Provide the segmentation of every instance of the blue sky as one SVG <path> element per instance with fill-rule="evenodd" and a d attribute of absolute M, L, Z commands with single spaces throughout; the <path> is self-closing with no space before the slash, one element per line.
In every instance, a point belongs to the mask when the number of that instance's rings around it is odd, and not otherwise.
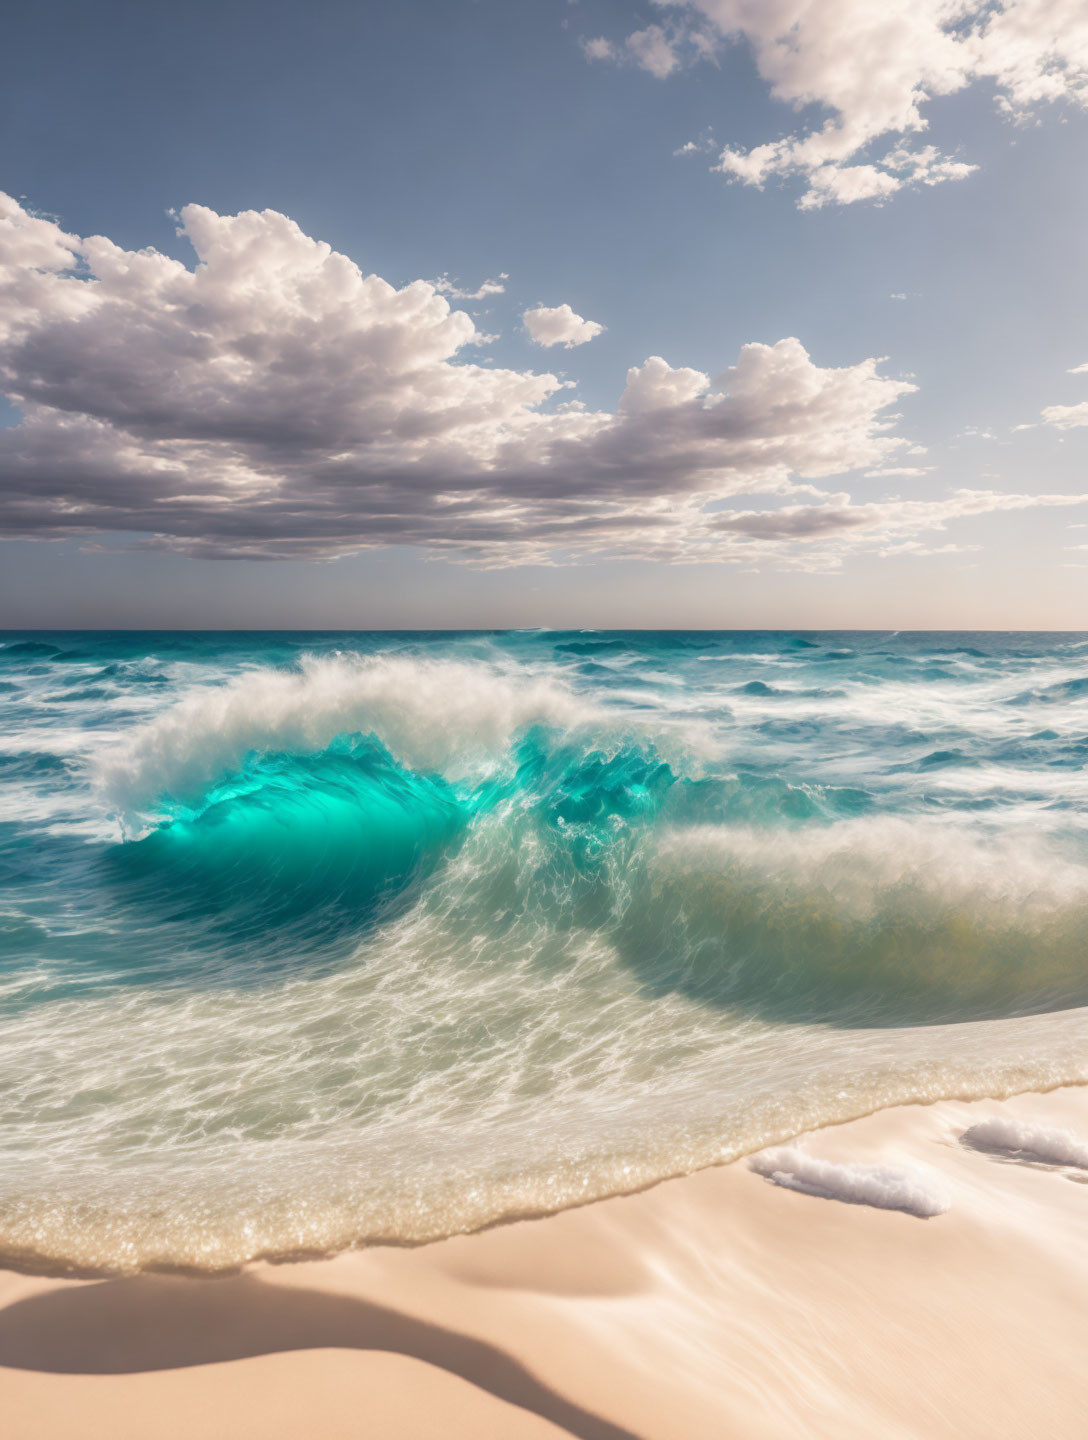
<path fill-rule="evenodd" d="M 0 132 L 11 251 L 5 448 L 0 445 L 0 624 L 19 625 L 792 625 L 1088 628 L 1088 508 L 1088 447 L 1088 375 L 1067 373 L 1087 362 L 1085 37 L 1062 19 L 1062 0 L 979 1 L 970 20 L 982 36 L 995 13 L 1020 5 L 1039 44 L 1011 59 L 996 43 L 968 76 L 934 82 L 939 29 L 904 2 L 896 73 L 872 78 L 889 37 L 867 34 L 865 4 L 815 0 L 795 65 L 830 35 L 845 49 L 847 107 L 836 114 L 814 61 L 798 83 L 817 99 L 797 110 L 783 100 L 773 1 L 740 44 L 714 26 L 746 13 L 742 0 L 700 0 L 673 6 L 547 0 L 378 6 L 338 3 L 46 4 L 8 18 Z M 337 350 L 342 318 L 365 294 L 302 314 L 295 281 L 311 250 L 283 259 L 271 238 L 200 221 L 218 282 L 182 320 L 157 279 L 140 290 L 97 273 L 77 244 L 65 273 L 27 247 L 46 234 L 107 238 L 126 253 L 151 247 L 192 270 L 196 257 L 175 213 L 192 203 L 217 217 L 272 210 L 394 288 L 448 278 L 396 342 L 426 351 L 412 407 L 387 429 L 409 365 L 389 373 L 369 319 Z M 775 153 L 758 186 L 716 171 L 721 155 L 819 133 L 827 120 L 865 142 L 815 166 Z M 882 161 L 897 144 L 973 173 L 806 209 L 815 186 L 892 186 L 922 162 Z M 603 331 L 572 347 L 534 344 L 524 312 L 567 306 Z M 925 92 L 925 131 L 877 129 L 891 90 Z M 469 313 L 477 334 L 436 361 L 431 350 L 446 304 Z M 216 380 L 243 351 L 251 368 L 211 432 Z M 522 400 L 522 376 L 550 373 L 576 385 Z M 211 366 L 185 341 L 213 306 Z M 667 384 L 651 372 L 620 401 L 630 371 L 654 355 L 668 363 Z M 295 286 L 280 329 L 271 321 L 277 285 Z M 419 410 L 441 391 L 442 434 Z M 646 68 L 647 34 L 665 57 L 663 75 Z M 290 411 L 291 425 L 269 443 L 260 428 Z M 471 432 L 448 419 L 478 410 L 485 419 Z M 795 336 L 808 358 L 768 348 Z M 310 429 L 339 435 L 317 455 Z M 492 279 L 504 292 L 464 299 Z"/>

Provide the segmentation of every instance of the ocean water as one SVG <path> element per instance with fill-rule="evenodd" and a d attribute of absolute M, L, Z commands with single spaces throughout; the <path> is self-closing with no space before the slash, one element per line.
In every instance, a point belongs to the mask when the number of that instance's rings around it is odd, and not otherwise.
<path fill-rule="evenodd" d="M 322 1254 L 365 1243 L 413 1243 L 631 1190 L 901 1101 L 994 1095 L 1088 1079 L 1088 637 L 1068 634 L 712 633 L 37 633 L 0 635 L 0 1263 L 63 1272 L 231 1268 L 256 1257 Z"/>

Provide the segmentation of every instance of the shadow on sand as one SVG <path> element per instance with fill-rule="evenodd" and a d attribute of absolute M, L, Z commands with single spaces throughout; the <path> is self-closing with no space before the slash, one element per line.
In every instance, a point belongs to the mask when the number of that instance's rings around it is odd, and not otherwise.
<path fill-rule="evenodd" d="M 579 1440 L 638 1440 L 638 1436 L 577 1406 L 535 1378 L 519 1361 L 490 1344 L 363 1300 L 313 1290 L 279 1287 L 247 1275 L 225 1279 L 197 1281 L 170 1277 L 139 1277 L 66 1287 L 19 1301 L 0 1311 L 0 1366 L 59 1374 L 130 1374 L 222 1362 L 302 1349 L 332 1348 L 380 1351 L 407 1356 L 448 1371 L 493 1396 L 556 1424 Z"/>

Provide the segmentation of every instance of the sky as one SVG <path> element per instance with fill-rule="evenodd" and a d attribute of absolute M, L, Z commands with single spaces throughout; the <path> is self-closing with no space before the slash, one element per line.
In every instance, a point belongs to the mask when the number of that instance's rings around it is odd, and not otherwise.
<path fill-rule="evenodd" d="M 6 17 L 0 127 L 0 627 L 382 628 L 515 626 L 1088 629 L 1088 9 L 1081 0 L 454 0 L 138 3 L 41 0 Z"/>

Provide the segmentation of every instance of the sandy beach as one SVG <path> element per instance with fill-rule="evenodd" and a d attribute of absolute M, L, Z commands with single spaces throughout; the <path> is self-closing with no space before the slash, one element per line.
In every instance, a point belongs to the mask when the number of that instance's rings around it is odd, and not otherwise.
<path fill-rule="evenodd" d="M 1006 1100 L 902 1107 L 804 1137 L 801 1148 L 817 1161 L 906 1168 L 944 1196 L 947 1210 L 930 1218 L 797 1192 L 763 1178 L 747 1160 L 658 1185 L 646 1192 L 413 1250 L 383 1249 L 251 1270 L 214 1281 L 149 1275 L 92 1282 L 4 1274 L 0 1279 L 0 1408 L 9 1440 L 67 1437 L 160 1440 L 188 1437 L 463 1437 L 517 1440 L 567 1435 L 586 1440 L 696 1440 L 700 1437 L 1080 1437 L 1088 1394 L 1088 1171 L 1019 1153 L 964 1145 L 963 1133 L 991 1116 L 1088 1139 L 1088 1087 Z"/>

